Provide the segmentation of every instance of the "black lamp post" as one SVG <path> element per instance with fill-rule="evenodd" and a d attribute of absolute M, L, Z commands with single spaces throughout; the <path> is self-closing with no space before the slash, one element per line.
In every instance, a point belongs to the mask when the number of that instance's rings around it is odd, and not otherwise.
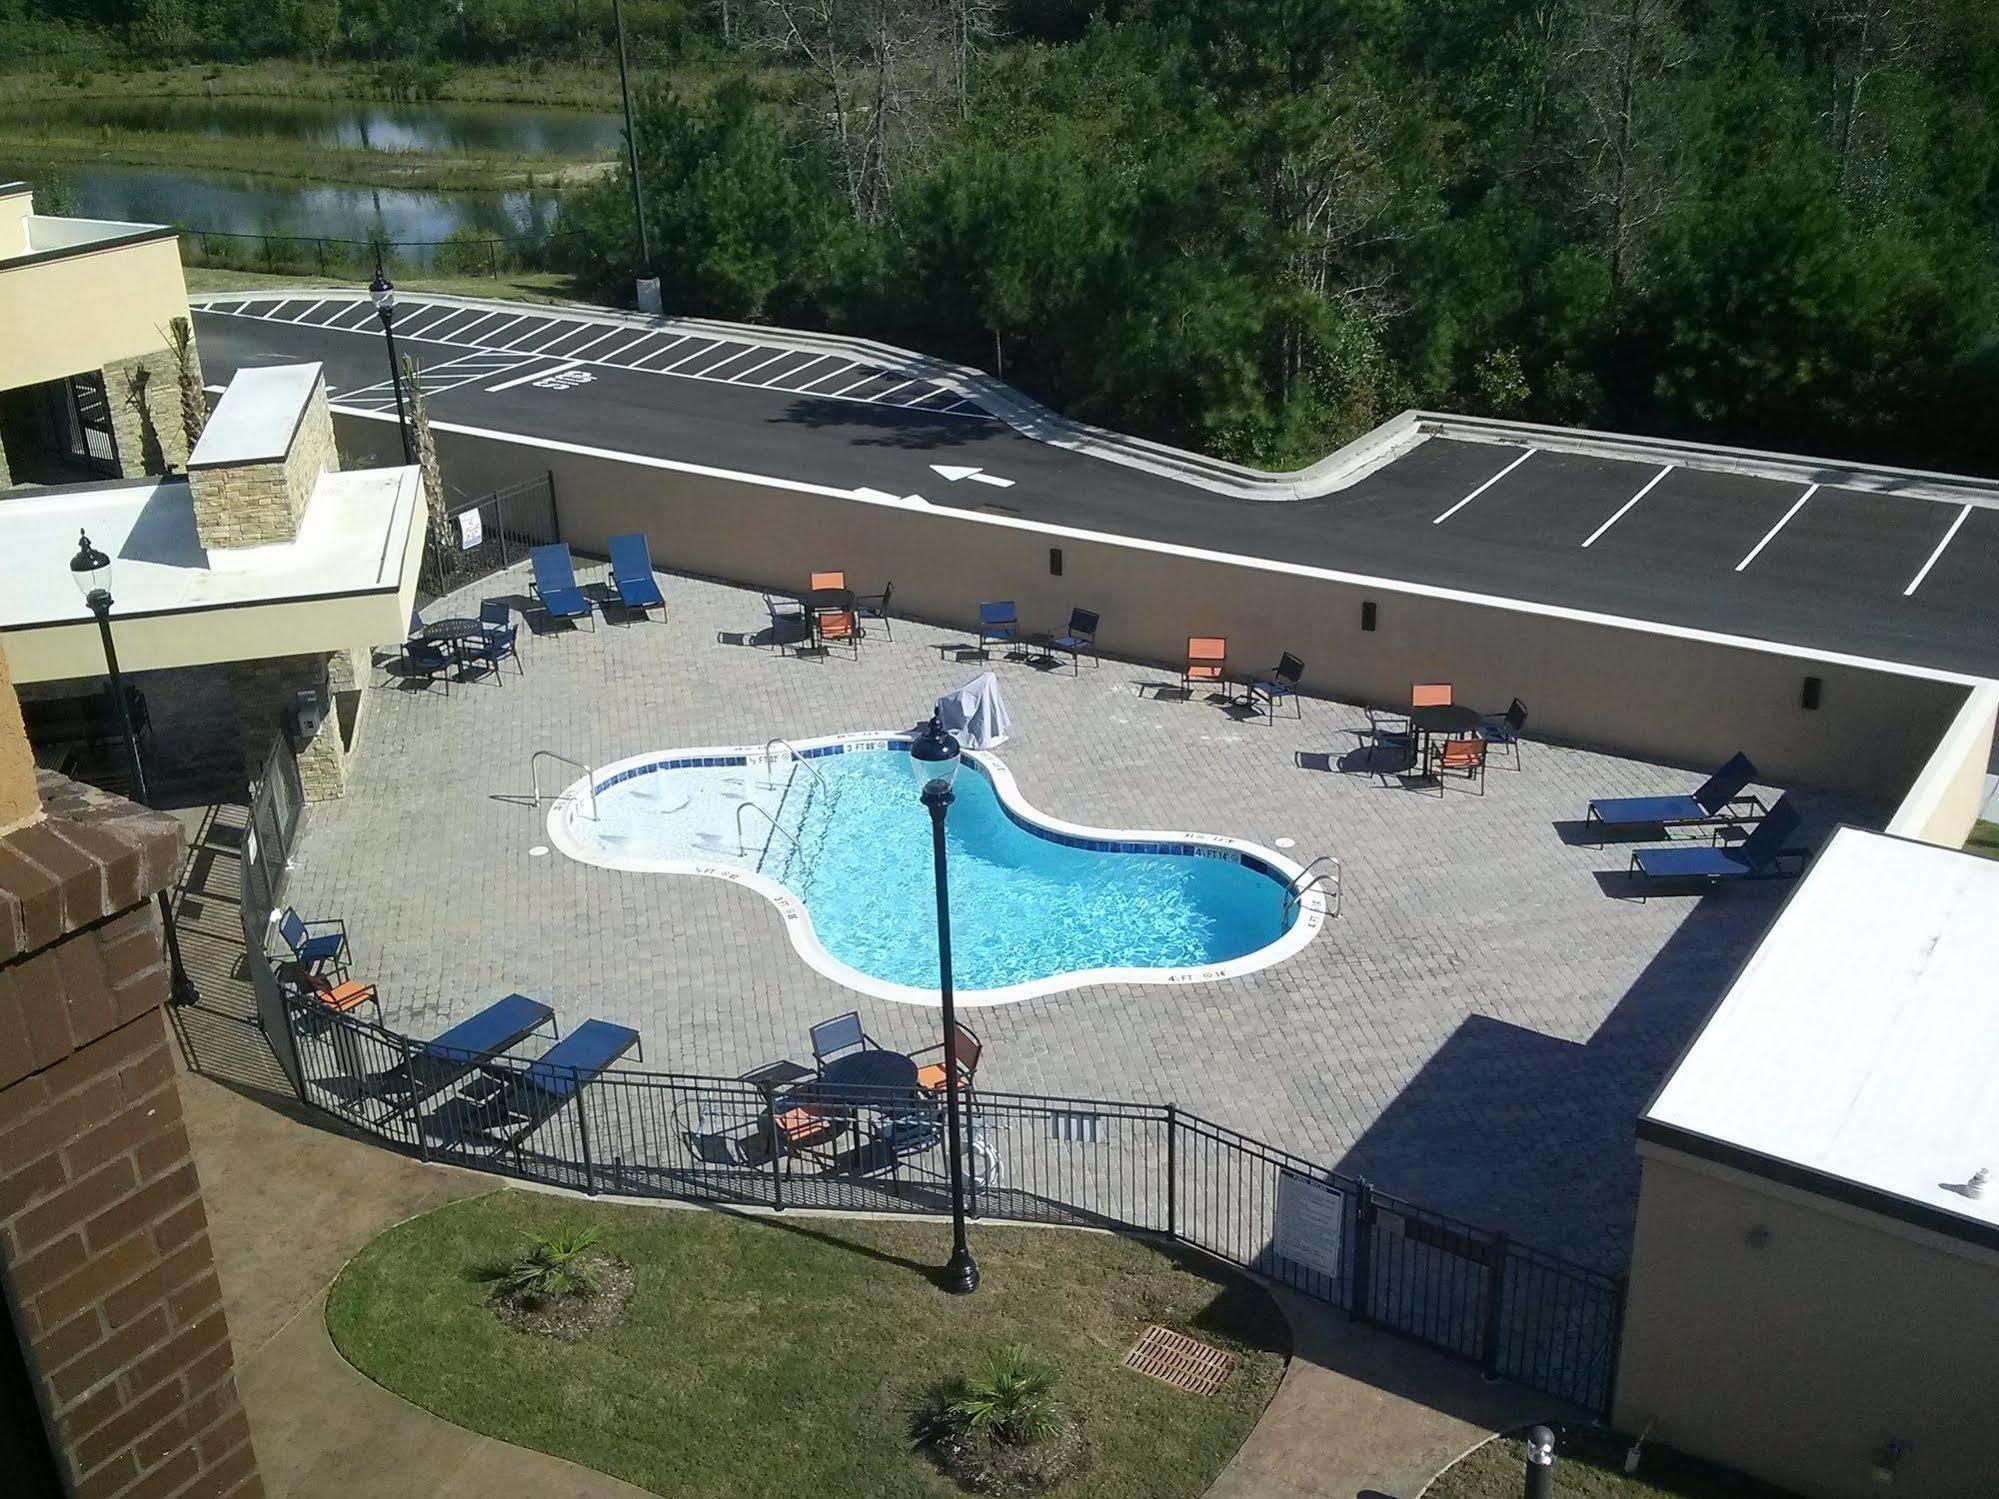
<path fill-rule="evenodd" d="M 369 286 L 370 297 L 377 311 L 386 337 L 404 458 L 406 465 L 415 461 L 405 405 L 403 385 L 392 325 L 396 298 L 395 288 L 387 278 L 378 258 L 375 274 Z"/>
<path fill-rule="evenodd" d="M 955 1017 L 947 876 L 945 818 L 954 799 L 952 785 L 961 762 L 960 746 L 934 713 L 931 722 L 911 746 L 910 765 L 932 824 L 948 1122 L 947 1143 L 954 1247 L 939 1281 L 944 1290 L 957 1294 L 970 1293 L 979 1285 L 979 1271 L 967 1245 L 962 1168 L 957 1032 Z"/>
<path fill-rule="evenodd" d="M 131 763 L 135 798 L 143 805 L 152 805 L 141 756 L 119 667 L 110 625 L 110 612 L 114 601 L 110 591 L 111 559 L 91 545 L 86 534 L 80 533 L 80 549 L 70 563 L 72 577 L 98 624 L 112 693 Z M 201 995 L 183 965 L 172 905 L 165 887 L 158 894 L 166 949 L 169 961 L 172 1001 L 182 1005 L 198 1003 Z"/>
<path fill-rule="evenodd" d="M 613 0 L 613 5 L 629 167 L 639 254 L 638 279 L 646 279 L 652 275 L 648 232 L 646 224 L 628 68 L 621 0 Z"/>

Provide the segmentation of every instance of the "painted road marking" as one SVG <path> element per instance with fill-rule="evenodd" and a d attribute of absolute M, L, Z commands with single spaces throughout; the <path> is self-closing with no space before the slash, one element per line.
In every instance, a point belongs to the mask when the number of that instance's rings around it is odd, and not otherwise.
<path fill-rule="evenodd" d="M 546 332 L 555 322 L 551 319 L 542 319 L 520 332 L 500 348 L 509 351 L 516 351 L 519 345 Z"/>
<path fill-rule="evenodd" d="M 720 346 L 721 340 L 713 340 L 705 343 L 703 348 L 697 350 L 685 356 L 673 364 L 663 368 L 662 373 L 671 373 L 678 370 L 687 364 Z"/>
<path fill-rule="evenodd" d="M 1515 460 L 1443 512 L 1432 519 L 1432 524 L 1441 524 L 1496 484 L 1538 452 L 1536 448 L 1528 448 Z"/>
<path fill-rule="evenodd" d="M 1798 499 L 1742 559 L 1733 569 L 1737 572 L 1743 571 L 1793 518 L 1820 487 L 1816 482 L 1808 485 Z"/>
<path fill-rule="evenodd" d="M 1913 595 L 1964 524 L 1973 507 L 1968 502 L 1962 508 L 1929 557 L 1903 592 L 1905 598 Z"/>
<path fill-rule="evenodd" d="M 671 337 L 671 341 L 655 349 L 649 351 L 633 364 L 632 368 L 644 368 L 648 361 L 677 349 L 691 339 L 692 335 L 676 334 Z"/>
<path fill-rule="evenodd" d="M 849 372 L 859 366 L 854 361 L 842 361 L 836 368 L 797 388 L 801 392 L 810 391 L 813 387 Z"/>
<path fill-rule="evenodd" d="M 486 393 L 494 393 L 514 388 L 518 386 L 580 368 L 582 362 L 571 360 L 485 388 Z"/>
<path fill-rule="evenodd" d="M 314 302 L 289 321 L 296 322 L 302 322 L 321 307 L 325 305 L 326 299 L 321 299 Z"/>
<path fill-rule="evenodd" d="M 1672 471 L 1673 465 L 1664 466 L 1634 495 L 1607 519 L 1580 545 L 1584 548 L 1590 547 Z"/>
<path fill-rule="evenodd" d="M 613 327 L 576 349 L 570 351 L 573 356 L 579 356 L 614 336 L 620 329 Z"/>
<path fill-rule="evenodd" d="M 848 392 L 866 385 L 879 378 L 882 372 L 875 370 L 871 370 L 860 378 L 849 383 L 838 390 L 825 393 L 836 397 L 844 395 Z"/>
<path fill-rule="evenodd" d="M 774 363 L 778 362 L 794 351 L 780 349 L 749 369 L 743 370 L 728 378 L 735 382 L 747 382 L 750 376 Z"/>
<path fill-rule="evenodd" d="M 871 403 L 885 402 L 889 396 L 919 382 L 913 378 L 904 381 L 872 397 L 868 398 Z M 905 403 L 894 403 L 899 405 Z"/>
<path fill-rule="evenodd" d="M 783 381 L 789 381 L 834 357 L 830 355 L 819 355 L 808 359 L 806 363 L 774 376 L 767 380 L 758 383 L 762 386 L 769 387 Z M 801 387 L 786 387 L 795 389 Z"/>
<path fill-rule="evenodd" d="M 932 470 L 949 482 L 955 483 L 967 479 L 989 486 L 1003 488 L 1013 487 L 1014 481 L 995 475 L 987 474 L 979 467 L 931 464 Z"/>

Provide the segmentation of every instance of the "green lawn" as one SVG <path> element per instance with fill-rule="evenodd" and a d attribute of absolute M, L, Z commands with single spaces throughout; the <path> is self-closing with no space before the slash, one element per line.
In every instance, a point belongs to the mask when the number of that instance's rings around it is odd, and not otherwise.
<path fill-rule="evenodd" d="M 947 1496 L 959 1491 L 908 1444 L 908 1416 L 936 1381 L 963 1371 L 992 1346 L 1024 1342 L 1057 1367 L 1092 1454 L 1088 1469 L 1053 1492 L 1064 1496 L 1199 1496 L 1248 1433 L 1279 1382 L 1289 1349 L 1283 1318 L 1263 1290 L 1208 1263 L 1128 1239 L 1066 1231 L 974 1226 L 974 1244 L 985 1282 L 972 1297 L 947 1297 L 928 1278 L 948 1248 L 948 1229 L 929 1222 L 733 1216 L 715 1212 L 620 1207 L 507 1190 L 441 1209 L 384 1233 L 345 1270 L 328 1297 L 328 1327 L 344 1356 L 387 1388 L 459 1424 L 594 1467 L 664 1495 Z M 479 1270 L 516 1250 L 527 1233 L 582 1222 L 603 1227 L 603 1247 L 636 1268 L 637 1292 L 627 1324 L 571 1345 L 505 1329 L 486 1308 Z M 1122 1356 L 1154 1322 L 1229 1348 L 1246 1360 L 1216 1398 L 1196 1398 L 1121 1368 Z"/>
<path fill-rule="evenodd" d="M 1988 858 L 1999 858 L 1999 823 L 1981 820 L 1975 823 L 1965 846 L 1966 851 Z"/>
<path fill-rule="evenodd" d="M 511 271 L 497 277 L 429 274 L 417 268 L 394 273 L 398 290 L 542 303 L 584 301 L 565 272 Z M 289 274 L 188 265 L 183 270 L 189 292 L 278 290 L 351 284 L 358 290 L 366 284 L 366 276 L 309 273 Z"/>
<path fill-rule="evenodd" d="M 1627 1477 L 1622 1468 L 1631 1437 L 1597 1428 L 1563 1427 L 1558 1433 L 1554 1493 L 1558 1499 L 1784 1499 L 1788 1492 L 1653 1442 L 1645 1443 L 1638 1472 Z M 1523 1487 L 1525 1448 L 1519 1437 L 1501 1437 L 1485 1443 L 1444 1473 L 1424 1492 L 1423 1499 L 1518 1499 Z"/>

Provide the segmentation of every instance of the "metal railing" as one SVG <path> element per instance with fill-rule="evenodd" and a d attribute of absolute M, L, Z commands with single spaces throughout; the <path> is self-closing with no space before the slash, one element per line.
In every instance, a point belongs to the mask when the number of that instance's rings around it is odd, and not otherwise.
<path fill-rule="evenodd" d="M 1286 885 L 1281 921 L 1287 921 L 1295 908 L 1302 903 L 1306 893 L 1317 886 L 1331 891 L 1332 915 L 1338 915 L 1343 894 L 1343 867 L 1338 857 L 1329 854 L 1317 856 Z M 1322 870 L 1321 865 L 1331 865 Z"/>
<path fill-rule="evenodd" d="M 425 605 L 470 584 L 526 561 L 531 547 L 563 540 L 552 472 L 535 477 L 454 505 L 445 516 L 448 545 L 439 545 L 435 538 L 427 540 L 419 579 L 419 605 Z M 477 540 L 468 546 L 466 516 L 476 516 Z"/>
<path fill-rule="evenodd" d="M 539 783 L 539 765 L 543 759 L 550 759 L 583 771 L 585 789 L 587 793 L 592 821 L 599 820 L 594 785 L 594 769 L 583 762 L 549 749 L 537 749 L 531 756 L 530 765 L 532 794 L 535 808 L 538 813 L 543 797 Z"/>
<path fill-rule="evenodd" d="M 738 836 L 738 856 L 746 854 L 747 848 L 743 825 L 744 813 L 755 812 L 765 817 L 773 833 L 782 833 L 795 851 L 799 847 L 796 837 L 780 825 L 776 816 L 758 804 L 746 801 L 738 804 L 735 819 Z M 757 866 L 760 871 L 769 850 L 768 836 Z"/>
<path fill-rule="evenodd" d="M 964 1095 L 967 1205 L 978 1216 L 1162 1234 L 1349 1312 L 1353 1316 L 1601 1414 L 1609 1410 L 1623 1299 L 1622 1281 L 1416 1204 L 1168 1104 L 969 1091 Z M 307 1102 L 424 1157 L 585 1191 L 747 1205 L 933 1214 L 949 1209 L 941 1099 L 907 1089 L 812 1094 L 810 1074 L 786 1083 L 621 1069 L 572 1079 L 573 1086 L 551 1093 L 528 1080 L 529 1058 L 463 1053 L 423 1044 L 295 993 L 286 1005 Z M 804 1106 L 827 1126 L 804 1134 L 776 1125 Z"/>

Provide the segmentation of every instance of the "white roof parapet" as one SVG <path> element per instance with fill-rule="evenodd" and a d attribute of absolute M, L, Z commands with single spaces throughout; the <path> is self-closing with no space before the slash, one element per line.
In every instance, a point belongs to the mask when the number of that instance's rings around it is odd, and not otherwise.
<path fill-rule="evenodd" d="M 283 460 L 321 378 L 322 365 L 316 362 L 241 370 L 234 376 L 210 417 L 187 464 L 194 469 Z"/>

